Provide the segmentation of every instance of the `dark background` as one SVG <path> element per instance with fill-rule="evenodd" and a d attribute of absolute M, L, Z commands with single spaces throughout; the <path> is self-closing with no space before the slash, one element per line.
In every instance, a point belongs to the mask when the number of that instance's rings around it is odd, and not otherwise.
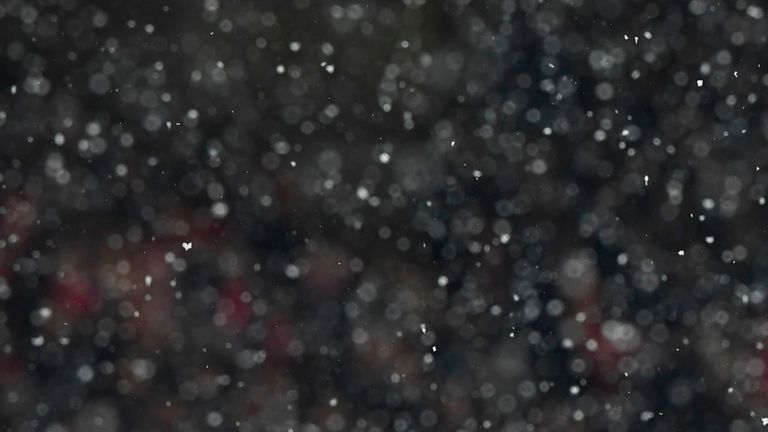
<path fill-rule="evenodd" d="M 766 285 L 765 207 L 767 150 L 765 49 L 768 27 L 761 4 L 747 1 L 518 0 L 286 1 L 156 1 L 0 0 L 0 429 L 7 431 L 480 431 L 757 431 L 768 412 Z"/>

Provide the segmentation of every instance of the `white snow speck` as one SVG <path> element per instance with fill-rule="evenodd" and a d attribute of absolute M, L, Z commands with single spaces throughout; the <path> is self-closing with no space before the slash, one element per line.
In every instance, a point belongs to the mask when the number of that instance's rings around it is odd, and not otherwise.
<path fill-rule="evenodd" d="M 285 267 L 284 271 L 285 275 L 291 279 L 296 279 L 301 275 L 301 271 L 299 267 L 294 264 L 289 264 Z"/>
<path fill-rule="evenodd" d="M 152 276 L 150 275 L 146 275 L 144 279 L 144 282 L 147 287 L 148 287 L 151 285 L 152 281 Z"/>
<path fill-rule="evenodd" d="M 192 242 L 184 242 L 183 241 L 182 246 L 185 250 L 185 251 L 189 251 L 192 247 Z"/>
<path fill-rule="evenodd" d="M 644 180 L 645 187 L 646 186 L 648 186 L 649 182 L 649 176 L 647 175 L 645 175 L 643 180 Z"/>
<path fill-rule="evenodd" d="M 357 189 L 356 194 L 357 198 L 361 200 L 365 200 L 369 198 L 370 194 L 368 190 L 363 186 L 359 186 Z"/>
<path fill-rule="evenodd" d="M 219 201 L 214 203 L 213 203 L 211 207 L 211 211 L 214 217 L 220 219 L 224 218 L 228 215 L 229 211 L 229 206 L 225 202 Z"/>
<path fill-rule="evenodd" d="M 214 411 L 212 411 L 207 414 L 206 419 L 207 424 L 212 427 L 216 427 L 220 426 L 223 422 L 223 417 L 221 413 Z"/>
<path fill-rule="evenodd" d="M 698 81 L 697 79 L 697 83 L 696 81 L 698 87 L 702 87 L 704 83 L 704 80 L 699 79 Z"/>

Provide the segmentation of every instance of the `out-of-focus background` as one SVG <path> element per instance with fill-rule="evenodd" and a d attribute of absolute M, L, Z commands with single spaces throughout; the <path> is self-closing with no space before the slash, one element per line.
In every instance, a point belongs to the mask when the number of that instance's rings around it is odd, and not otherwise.
<path fill-rule="evenodd" d="M 0 430 L 17 432 L 383 431 L 758 431 L 768 422 L 768 383 L 766 367 L 768 247 L 765 243 L 767 167 L 768 24 L 761 1 L 509 0 L 190 0 L 0 0 Z"/>

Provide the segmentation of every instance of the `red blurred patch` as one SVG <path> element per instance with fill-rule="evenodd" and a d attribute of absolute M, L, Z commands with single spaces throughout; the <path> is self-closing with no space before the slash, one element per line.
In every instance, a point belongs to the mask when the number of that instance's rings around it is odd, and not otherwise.
<path fill-rule="evenodd" d="M 221 290 L 222 294 L 217 306 L 217 312 L 225 315 L 227 324 L 238 332 L 244 330 L 251 320 L 252 312 L 249 304 L 242 301 L 242 296 L 246 291 L 246 287 L 245 283 L 241 278 L 225 280 L 222 284 Z"/>
<path fill-rule="evenodd" d="M 268 358 L 276 359 L 284 359 L 288 357 L 288 347 L 293 339 L 293 326 L 289 323 L 280 318 L 275 318 L 270 323 L 268 327 L 267 335 L 264 342 L 264 348 L 267 352 Z"/>
<path fill-rule="evenodd" d="M 98 301 L 97 295 L 93 286 L 89 279 L 79 274 L 75 274 L 62 278 L 56 280 L 51 287 L 51 298 L 56 309 L 66 315 L 71 319 L 75 319 L 91 315 L 95 311 Z"/>

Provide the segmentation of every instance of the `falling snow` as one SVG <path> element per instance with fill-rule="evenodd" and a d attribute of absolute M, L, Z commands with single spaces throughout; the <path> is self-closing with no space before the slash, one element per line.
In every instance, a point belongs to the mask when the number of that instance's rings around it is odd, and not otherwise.
<path fill-rule="evenodd" d="M 752 0 L 663 2 L 599 0 L 533 1 L 404 0 L 247 2 L 226 0 L 123 2 L 13 0 L 0 5 L 0 383 L 0 431 L 296 431 L 752 431 L 767 428 L 768 250 L 765 225 L 768 188 L 766 137 L 765 5 Z"/>

